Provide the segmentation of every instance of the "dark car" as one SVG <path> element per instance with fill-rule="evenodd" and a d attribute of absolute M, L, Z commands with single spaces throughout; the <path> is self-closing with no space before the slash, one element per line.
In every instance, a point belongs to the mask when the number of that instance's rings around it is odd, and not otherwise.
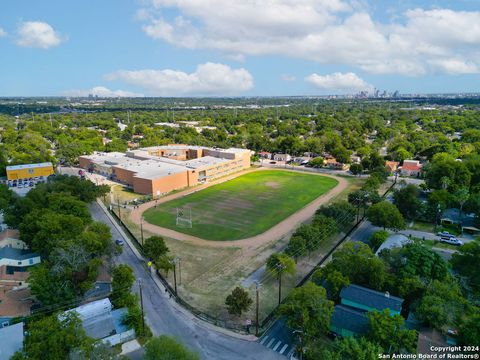
<path fill-rule="evenodd" d="M 116 239 L 118 240 L 115 240 L 115 243 L 120 246 L 123 246 L 124 244 L 124 240 L 120 239 Z"/>

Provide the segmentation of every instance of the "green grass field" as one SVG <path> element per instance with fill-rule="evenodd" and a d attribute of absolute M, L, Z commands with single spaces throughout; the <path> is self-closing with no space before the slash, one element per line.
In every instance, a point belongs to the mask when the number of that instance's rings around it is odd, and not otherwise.
<path fill-rule="evenodd" d="M 221 241 L 242 239 L 262 233 L 294 213 L 321 195 L 335 187 L 338 182 L 334 179 L 317 175 L 303 174 L 277 170 L 268 170 L 249 173 L 234 179 L 207 188 L 186 196 L 160 205 L 156 208 L 151 208 L 144 213 L 144 217 L 147 222 L 205 239 Z M 187 207 L 191 208 L 193 228 L 176 227 L 176 208 Z"/>

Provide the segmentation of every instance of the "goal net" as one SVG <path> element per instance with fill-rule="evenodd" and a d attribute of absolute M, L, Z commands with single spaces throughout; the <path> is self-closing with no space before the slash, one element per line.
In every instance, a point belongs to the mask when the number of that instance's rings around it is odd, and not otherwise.
<path fill-rule="evenodd" d="M 189 207 L 183 207 L 181 208 L 177 208 L 176 224 L 178 227 L 191 228 L 192 228 L 192 223 L 191 208 Z"/>

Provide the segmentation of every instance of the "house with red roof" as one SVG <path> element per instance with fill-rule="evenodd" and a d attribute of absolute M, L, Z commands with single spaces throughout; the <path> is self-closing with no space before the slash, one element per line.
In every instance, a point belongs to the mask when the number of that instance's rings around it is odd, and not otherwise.
<path fill-rule="evenodd" d="M 402 176 L 413 177 L 419 177 L 422 168 L 422 164 L 420 164 L 420 161 L 416 160 L 404 160 L 402 165 L 403 166 L 399 167 L 400 173 Z"/>

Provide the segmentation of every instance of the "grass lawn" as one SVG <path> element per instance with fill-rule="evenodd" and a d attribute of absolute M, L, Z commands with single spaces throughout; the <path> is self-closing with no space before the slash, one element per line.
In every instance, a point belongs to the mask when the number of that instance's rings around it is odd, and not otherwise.
<path fill-rule="evenodd" d="M 278 170 L 268 170 L 249 173 L 228 181 L 210 187 L 178 199 L 160 205 L 156 208 L 151 208 L 144 213 L 145 220 L 150 223 L 206 239 L 222 241 L 242 239 L 262 233 L 294 213 L 321 195 L 335 187 L 338 182 L 334 179 L 317 175 L 303 174 Z M 191 207 L 193 228 L 176 227 L 176 210 L 180 207 Z"/>

